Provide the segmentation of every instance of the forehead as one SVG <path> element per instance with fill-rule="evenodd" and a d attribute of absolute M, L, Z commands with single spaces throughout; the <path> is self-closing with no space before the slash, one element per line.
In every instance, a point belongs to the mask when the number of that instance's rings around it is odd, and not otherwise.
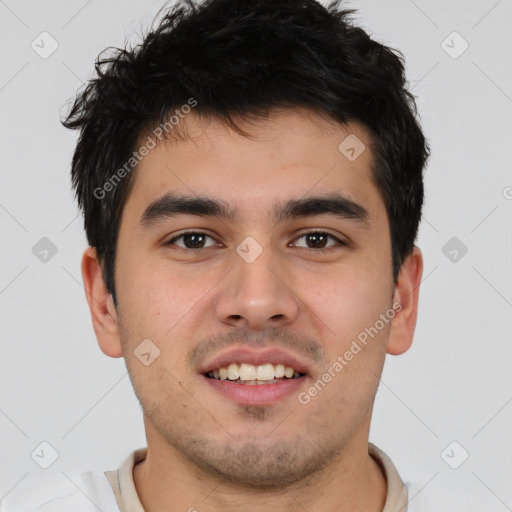
<path fill-rule="evenodd" d="M 354 123 L 343 125 L 336 123 L 307 110 L 273 112 L 266 118 L 247 120 L 234 120 L 247 136 L 239 134 L 220 120 L 213 117 L 201 117 L 193 111 L 181 120 L 177 138 L 159 142 L 138 165 L 134 175 L 130 194 L 124 210 L 137 211 L 139 215 L 153 202 L 167 193 L 176 192 L 189 196 L 214 197 L 231 204 L 238 220 L 242 221 L 246 212 L 254 220 L 275 214 L 275 209 L 270 210 L 269 204 L 283 203 L 285 199 L 324 195 L 339 192 L 352 201 L 366 205 L 372 216 L 384 206 L 372 179 L 373 162 L 370 135 L 364 127 Z"/>

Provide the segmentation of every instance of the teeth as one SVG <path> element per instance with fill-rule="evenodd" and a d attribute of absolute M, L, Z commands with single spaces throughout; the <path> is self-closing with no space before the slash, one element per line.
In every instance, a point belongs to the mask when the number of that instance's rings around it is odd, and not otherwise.
<path fill-rule="evenodd" d="M 257 377 L 256 368 L 254 365 L 247 364 L 243 362 L 240 366 L 240 379 L 245 381 L 250 380 L 256 380 Z"/>
<path fill-rule="evenodd" d="M 239 368 L 238 364 L 234 363 L 232 363 L 228 366 L 227 371 L 228 379 L 231 380 L 237 380 L 239 377 Z"/>
<path fill-rule="evenodd" d="M 296 371 L 291 367 L 280 364 L 274 365 L 270 363 L 259 365 L 257 366 L 245 363 L 238 364 L 232 363 L 225 367 L 221 367 L 208 373 L 208 376 L 218 380 L 232 380 L 230 381 L 241 380 L 248 384 L 260 384 L 277 379 L 281 379 L 285 377 L 289 379 L 294 378 L 298 378 L 301 374 Z"/>
<path fill-rule="evenodd" d="M 275 370 L 274 368 L 276 378 L 281 378 L 285 376 L 285 366 L 282 364 L 278 364 L 276 365 L 275 366 Z"/>
<path fill-rule="evenodd" d="M 290 378 L 292 378 L 294 374 L 294 372 L 293 368 L 289 367 L 285 367 L 285 377 Z"/>
<path fill-rule="evenodd" d="M 262 381 L 266 381 L 273 380 L 275 375 L 274 365 L 270 364 L 265 364 L 263 365 L 259 365 L 256 369 L 256 376 L 257 380 Z"/>

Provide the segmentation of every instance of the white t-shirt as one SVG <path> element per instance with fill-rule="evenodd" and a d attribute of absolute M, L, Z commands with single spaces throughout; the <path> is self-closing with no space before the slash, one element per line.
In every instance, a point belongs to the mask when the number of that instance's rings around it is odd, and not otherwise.
<path fill-rule="evenodd" d="M 132 452 L 118 470 L 102 472 L 87 472 L 75 478 L 69 479 L 64 477 L 52 485 L 50 490 L 47 485 L 32 489 L 30 493 L 19 496 L 10 493 L 0 504 L 0 512 L 99 512 L 144 512 L 136 491 L 133 478 L 133 466 L 145 458 L 148 449 L 142 448 Z M 369 442 L 369 452 L 379 464 L 385 475 L 387 483 L 387 495 L 385 505 L 382 512 L 434 512 L 417 486 L 404 484 L 390 458 L 373 444 Z M 435 510 L 448 512 L 440 508 Z"/>

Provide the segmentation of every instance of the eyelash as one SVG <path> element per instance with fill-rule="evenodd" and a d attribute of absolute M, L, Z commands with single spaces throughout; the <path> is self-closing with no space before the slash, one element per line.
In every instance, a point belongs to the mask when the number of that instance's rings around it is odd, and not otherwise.
<path fill-rule="evenodd" d="M 319 231 L 310 231 L 301 234 L 293 241 L 295 241 L 308 235 L 315 234 L 327 235 L 329 237 L 335 240 L 341 246 L 346 246 L 347 244 L 338 238 L 331 234 L 327 232 Z M 178 240 L 189 234 L 200 234 L 210 238 L 213 239 L 215 238 L 202 231 L 192 231 L 194 230 L 184 232 L 168 241 L 165 245 L 172 245 Z M 317 249 L 305 247 L 303 248 L 308 249 L 318 252 L 321 251 L 325 251 L 336 248 L 338 246 L 334 245 L 329 247 Z M 188 251 L 198 251 L 202 249 L 207 249 L 210 247 L 201 247 L 196 249 L 184 247 L 177 246 L 179 250 Z"/>

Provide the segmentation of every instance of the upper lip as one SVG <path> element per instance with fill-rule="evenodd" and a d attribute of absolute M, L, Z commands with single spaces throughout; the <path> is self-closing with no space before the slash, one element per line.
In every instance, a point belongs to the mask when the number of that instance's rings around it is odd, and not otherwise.
<path fill-rule="evenodd" d="M 275 364 L 282 364 L 286 366 L 291 367 L 297 372 L 306 374 L 309 373 L 308 365 L 302 362 L 297 358 L 277 348 L 271 348 L 256 350 L 242 347 L 231 349 L 214 357 L 200 368 L 199 372 L 205 374 L 211 371 L 219 369 L 221 367 L 226 367 L 231 363 L 244 363 L 251 364 L 256 366 L 268 363 Z"/>

